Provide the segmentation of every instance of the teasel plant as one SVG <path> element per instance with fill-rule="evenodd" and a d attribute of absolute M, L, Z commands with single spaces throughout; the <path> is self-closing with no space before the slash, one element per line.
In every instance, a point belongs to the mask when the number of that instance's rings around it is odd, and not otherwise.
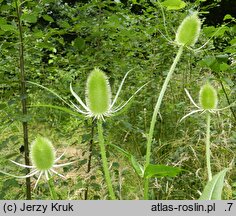
<path fill-rule="evenodd" d="M 8 173 L 4 171 L 0 170 L 0 173 L 13 177 L 20 179 L 28 178 L 38 174 L 38 178 L 35 184 L 34 189 L 37 187 L 39 181 L 44 174 L 46 179 L 47 180 L 52 200 L 57 200 L 58 198 L 55 188 L 53 180 L 53 174 L 57 175 L 65 179 L 67 178 L 54 169 L 58 168 L 75 163 L 73 162 L 75 161 L 62 164 L 57 164 L 58 161 L 64 156 L 65 152 L 62 154 L 57 158 L 56 157 L 56 152 L 50 140 L 44 137 L 38 136 L 32 144 L 30 150 L 30 160 L 32 163 L 32 165 L 26 165 L 10 160 L 14 164 L 24 168 L 32 169 L 31 172 L 24 176 L 19 176 Z"/>
<path fill-rule="evenodd" d="M 151 158 L 151 149 L 153 137 L 154 129 L 156 122 L 157 115 L 160 114 L 160 109 L 164 95 L 166 91 L 168 85 L 171 79 L 177 64 L 178 63 L 185 48 L 192 49 L 192 48 L 198 40 L 200 34 L 201 26 L 201 21 L 198 16 L 198 12 L 193 12 L 185 18 L 182 22 L 178 28 L 175 37 L 175 41 L 172 43 L 175 44 L 178 48 L 178 50 L 176 55 L 167 75 L 163 84 L 156 103 L 153 113 L 147 138 L 146 152 L 146 156 L 144 170 L 147 169 L 150 164 Z M 148 178 L 144 178 L 144 200 L 149 199 L 149 180 Z"/>
<path fill-rule="evenodd" d="M 227 171 L 233 166 L 233 159 L 228 168 L 225 168 L 213 176 L 211 169 L 211 147 L 210 140 L 211 134 L 210 136 L 211 126 L 211 114 L 217 114 L 222 111 L 226 109 L 230 108 L 236 105 L 235 102 L 227 106 L 222 108 L 218 108 L 218 98 L 216 90 L 209 82 L 202 86 L 199 92 L 199 105 L 194 101 L 187 89 L 185 91 L 187 95 L 191 102 L 197 109 L 193 110 L 181 118 L 180 121 L 181 122 L 186 118 L 196 113 L 200 113 L 206 116 L 206 124 L 205 151 L 206 163 L 208 179 L 207 183 L 204 188 L 203 192 L 201 193 L 200 200 L 220 200 L 222 197 L 222 191 L 224 183 L 224 179 Z"/>
<path fill-rule="evenodd" d="M 119 115 L 122 111 L 131 101 L 138 92 L 145 86 L 150 82 L 146 83 L 136 90 L 133 94 L 127 101 L 117 105 L 116 104 L 124 83 L 128 75 L 132 70 L 128 71 L 125 75 L 121 82 L 120 86 L 118 88 L 117 92 L 112 101 L 112 97 L 111 88 L 108 79 L 106 75 L 102 70 L 98 68 L 94 68 L 90 74 L 87 79 L 85 91 L 85 104 L 83 101 L 73 89 L 72 84 L 70 84 L 70 89 L 71 93 L 75 98 L 77 103 L 70 101 L 70 104 L 53 91 L 41 85 L 31 82 L 30 83 L 36 85 L 45 89 L 49 91 L 61 100 L 70 107 L 70 109 L 62 107 L 55 106 L 49 105 L 38 105 L 40 106 L 59 109 L 75 116 L 86 118 L 91 118 L 96 121 L 97 125 L 98 139 L 99 143 L 103 169 L 104 175 L 108 190 L 110 199 L 115 200 L 116 196 L 112 186 L 111 178 L 110 176 L 107 157 L 104 135 L 103 134 L 103 123 L 106 118 L 114 116 Z"/>
<path fill-rule="evenodd" d="M 197 105 L 191 96 L 187 89 L 185 89 L 185 91 L 187 95 L 191 102 L 197 109 L 193 110 L 180 119 L 180 123 L 181 122 L 186 118 L 194 114 L 199 112 L 206 115 L 206 137 L 205 141 L 206 147 L 206 161 L 208 177 L 208 181 L 212 181 L 211 161 L 210 139 L 211 116 L 212 114 L 216 114 L 235 105 L 235 102 L 230 105 L 223 108 L 218 108 L 218 98 L 216 89 L 209 83 L 206 83 L 206 84 L 202 86 L 199 92 L 199 105 Z"/>

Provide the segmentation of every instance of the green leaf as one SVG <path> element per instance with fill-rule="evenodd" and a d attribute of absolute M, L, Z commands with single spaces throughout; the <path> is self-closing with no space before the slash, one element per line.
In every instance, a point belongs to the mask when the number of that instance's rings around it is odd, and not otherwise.
<path fill-rule="evenodd" d="M 175 167 L 163 165 L 156 164 L 158 165 L 149 164 L 146 168 L 144 173 L 144 177 L 146 178 L 159 177 L 166 177 L 164 176 L 174 177 L 180 173 L 183 170 L 177 167 Z"/>
<path fill-rule="evenodd" d="M 224 183 L 224 179 L 225 175 L 228 170 L 228 167 L 217 174 L 213 176 L 212 180 L 208 182 L 204 189 L 202 194 L 199 199 L 200 200 L 221 200 L 221 196 Z"/>
<path fill-rule="evenodd" d="M 225 63 L 221 63 L 223 64 L 220 64 L 220 71 L 225 71 L 229 69 L 231 67 L 227 64 Z"/>
<path fill-rule="evenodd" d="M 4 103 L 0 103 L 0 110 L 2 110 L 6 108 L 8 106 Z"/>
<path fill-rule="evenodd" d="M 233 18 L 230 14 L 226 14 L 224 17 L 223 21 L 224 19 L 224 21 L 229 19 L 232 20 Z"/>
<path fill-rule="evenodd" d="M 81 38 L 80 39 L 79 37 L 75 39 L 72 43 L 73 46 L 77 49 L 79 50 L 77 51 L 82 51 L 85 47 L 85 40 Z"/>
<path fill-rule="evenodd" d="M 0 25 L 2 25 L 7 24 L 6 20 L 2 18 L 0 18 Z"/>
<path fill-rule="evenodd" d="M 4 24 L 0 26 L 0 28 L 4 31 L 11 31 L 15 32 L 16 31 L 16 27 L 12 25 L 6 24 Z"/>
<path fill-rule="evenodd" d="M 143 177 L 143 173 L 144 173 L 142 165 L 139 163 L 138 162 L 133 155 L 121 148 L 113 144 L 108 144 L 113 147 L 126 157 L 128 158 L 132 166 L 135 171 L 141 178 Z"/>
<path fill-rule="evenodd" d="M 36 13 L 26 14 L 28 13 L 24 14 L 21 16 L 21 18 L 22 20 L 29 23 L 36 23 L 37 21 L 37 14 Z"/>
<path fill-rule="evenodd" d="M 199 63 L 201 66 L 205 66 L 210 67 L 216 63 L 217 62 L 215 56 L 206 56 L 206 57 L 202 59 Z"/>
<path fill-rule="evenodd" d="M 208 26 L 210 27 L 204 27 L 202 30 L 204 34 L 208 37 L 212 37 L 217 30 L 218 29 L 213 26 Z"/>
<path fill-rule="evenodd" d="M 113 147 L 117 150 L 124 155 L 124 156 L 129 158 L 131 155 L 131 154 L 126 151 L 118 146 L 113 144 L 108 144 Z"/>
<path fill-rule="evenodd" d="M 183 8 L 187 5 L 186 4 L 184 1 L 178 0 L 167 0 L 162 3 L 162 5 L 168 8 L 166 9 L 168 10 L 178 10 Z"/>
<path fill-rule="evenodd" d="M 42 16 L 44 20 L 50 22 L 54 22 L 54 20 L 51 16 L 47 15 L 44 15 Z"/>
<path fill-rule="evenodd" d="M 138 163 L 138 162 L 135 158 L 135 157 L 131 155 L 130 160 L 131 163 L 133 168 L 137 174 L 141 177 L 143 177 L 144 170 L 143 169 L 142 165 Z"/>

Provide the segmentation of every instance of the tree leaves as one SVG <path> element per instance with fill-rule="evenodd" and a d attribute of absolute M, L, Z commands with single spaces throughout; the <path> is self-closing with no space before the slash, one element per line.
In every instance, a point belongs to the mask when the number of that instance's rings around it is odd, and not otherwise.
<path fill-rule="evenodd" d="M 54 19 L 50 16 L 46 14 L 47 15 L 44 15 L 42 16 L 44 20 L 50 22 L 54 22 Z"/>
<path fill-rule="evenodd" d="M 162 5 L 168 8 L 166 9 L 168 10 L 179 10 L 185 7 L 186 5 L 187 4 L 183 1 L 179 0 L 167 0 L 163 2 Z"/>
<path fill-rule="evenodd" d="M 38 14 L 36 13 L 24 13 L 26 14 L 22 14 L 21 19 L 22 20 L 29 23 L 36 23 L 38 18 Z"/>
<path fill-rule="evenodd" d="M 8 31 L 16 33 L 17 29 L 16 26 L 8 24 L 2 24 L 4 25 L 0 25 L 0 28 L 4 31 Z"/>

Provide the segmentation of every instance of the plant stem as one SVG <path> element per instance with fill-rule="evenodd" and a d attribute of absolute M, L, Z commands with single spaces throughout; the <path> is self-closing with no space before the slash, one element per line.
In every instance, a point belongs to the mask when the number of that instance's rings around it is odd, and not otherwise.
<path fill-rule="evenodd" d="M 93 152 L 94 136 L 94 129 L 96 120 L 94 119 L 92 120 L 91 131 L 91 138 L 89 144 L 89 154 L 88 158 L 87 171 L 86 171 L 88 175 L 90 172 L 91 168 L 92 156 Z M 87 185 L 84 196 L 84 200 L 87 200 L 88 198 L 89 185 Z"/>
<path fill-rule="evenodd" d="M 160 93 L 156 104 L 154 110 L 150 126 L 147 143 L 146 156 L 145 169 L 150 164 L 151 152 L 151 147 L 156 120 L 157 115 L 159 112 L 160 107 L 168 84 L 171 78 L 177 64 L 182 54 L 183 50 L 183 46 L 180 46 L 176 56 L 173 62 L 165 80 Z M 148 200 L 149 181 L 149 180 L 147 177 L 144 181 L 144 199 Z"/>
<path fill-rule="evenodd" d="M 221 85 L 223 91 L 227 100 L 229 106 L 230 104 L 231 106 L 231 102 L 227 93 L 224 86 L 222 81 L 221 80 L 220 78 L 219 81 Z M 236 123 L 236 115 L 234 111 L 233 107 L 229 107 L 234 118 L 234 122 Z"/>
<path fill-rule="evenodd" d="M 208 177 L 208 181 L 211 181 L 212 177 L 211 167 L 210 158 L 211 153 L 210 148 L 210 125 L 211 117 L 209 112 L 207 112 L 207 117 L 206 132 L 206 159 L 207 167 Z"/>
<path fill-rule="evenodd" d="M 19 48 L 20 68 L 20 92 L 22 108 L 22 113 L 25 118 L 27 115 L 27 95 L 25 83 L 25 79 L 24 60 L 24 48 L 23 37 L 21 21 L 21 6 L 18 6 L 17 0 L 15 0 L 16 10 L 18 22 L 19 36 Z M 30 165 L 29 156 L 28 127 L 28 124 L 26 120 L 23 120 L 22 123 L 23 131 L 24 143 L 25 161 L 25 165 L 29 166 Z M 31 196 L 30 177 L 26 178 L 26 194 L 27 200 L 31 200 Z M 30 168 L 26 168 L 27 174 L 30 172 Z"/>
<path fill-rule="evenodd" d="M 104 142 L 103 132 L 102 121 L 100 118 L 97 122 L 98 131 L 98 135 L 100 148 L 102 160 L 104 174 L 108 189 L 109 193 L 111 199 L 114 200 L 116 199 L 112 186 L 110 175 L 109 173 L 107 160 L 105 147 Z"/>
<path fill-rule="evenodd" d="M 53 179 L 51 176 L 48 181 L 49 188 L 51 196 L 51 199 L 54 200 L 58 200 L 57 193 L 56 195 L 54 183 L 53 180 Z"/>

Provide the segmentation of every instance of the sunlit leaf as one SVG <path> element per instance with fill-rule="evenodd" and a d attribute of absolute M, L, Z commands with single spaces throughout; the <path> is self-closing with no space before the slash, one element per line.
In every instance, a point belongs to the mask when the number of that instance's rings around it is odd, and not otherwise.
<path fill-rule="evenodd" d="M 183 8 L 187 5 L 186 4 L 184 1 L 178 0 L 167 0 L 162 3 L 162 5 L 168 8 L 166 9 L 168 10 L 178 10 Z"/>
<path fill-rule="evenodd" d="M 181 168 L 163 165 L 155 164 L 157 165 L 149 164 L 146 168 L 144 172 L 144 177 L 146 178 L 159 177 L 167 177 L 165 176 L 173 177 L 177 176 L 182 170 Z"/>
<path fill-rule="evenodd" d="M 230 20 L 234 18 L 229 14 L 226 14 L 224 17 L 223 21 L 224 19 L 224 21 L 230 19 Z"/>

